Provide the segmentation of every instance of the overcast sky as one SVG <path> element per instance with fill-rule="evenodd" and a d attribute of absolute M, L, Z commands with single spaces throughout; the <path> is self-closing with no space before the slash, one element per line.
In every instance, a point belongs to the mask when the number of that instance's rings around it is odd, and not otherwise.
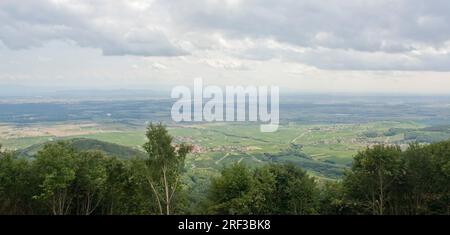
<path fill-rule="evenodd" d="M 0 0 L 0 86 L 32 85 L 42 87 L 91 88 L 148 88 L 192 83 L 194 78 L 202 77 L 207 83 L 221 85 L 278 85 L 282 88 L 316 92 L 368 92 L 450 93 L 450 1 L 444 0 L 238 0 L 49 0 Z"/>

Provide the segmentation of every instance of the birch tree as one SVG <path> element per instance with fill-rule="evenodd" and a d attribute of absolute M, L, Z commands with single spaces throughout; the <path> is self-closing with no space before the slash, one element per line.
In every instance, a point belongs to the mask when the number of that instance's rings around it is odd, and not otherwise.
<path fill-rule="evenodd" d="M 183 144 L 177 145 L 173 145 L 173 137 L 168 132 L 166 128 L 163 124 L 159 123 L 160 124 L 151 124 L 148 126 L 146 134 L 147 140 L 143 147 L 148 154 L 147 164 L 148 170 L 147 180 L 155 197 L 158 206 L 159 214 L 164 214 L 169 215 L 173 212 L 174 206 L 174 199 L 177 192 L 180 188 L 180 180 L 181 174 L 184 168 L 185 158 L 187 154 L 191 151 L 191 146 Z"/>

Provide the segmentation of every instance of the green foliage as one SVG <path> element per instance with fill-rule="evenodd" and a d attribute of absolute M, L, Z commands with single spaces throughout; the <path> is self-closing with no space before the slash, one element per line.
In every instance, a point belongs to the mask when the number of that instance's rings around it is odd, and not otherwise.
<path fill-rule="evenodd" d="M 0 214 L 27 214 L 35 212 L 38 212 L 39 206 L 29 199 L 36 193 L 35 180 L 34 175 L 30 166 L 29 162 L 17 158 L 13 152 L 7 151 L 1 151 L 0 147 Z"/>
<path fill-rule="evenodd" d="M 143 159 L 137 158 L 125 161 L 117 158 L 107 158 L 104 163 L 107 175 L 105 183 L 105 191 L 103 199 L 100 206 L 99 214 L 117 215 L 133 215 L 154 214 L 156 210 L 155 206 L 155 202 L 146 179 L 147 170 Z"/>
<path fill-rule="evenodd" d="M 157 209 L 153 195 L 147 180 L 148 171 L 147 160 L 140 158 L 125 160 L 106 156 L 103 152 L 95 151 L 76 151 L 70 142 L 52 142 L 44 146 L 30 161 L 19 157 L 14 152 L 0 152 L 0 214 L 53 214 L 57 215 L 72 214 L 88 215 L 93 214 L 155 214 Z"/>
<path fill-rule="evenodd" d="M 328 215 L 334 215 L 351 214 L 351 205 L 348 205 L 348 202 L 345 197 L 345 193 L 344 188 L 342 183 L 338 182 L 326 182 L 322 187 L 320 191 L 319 198 L 319 214 Z"/>
<path fill-rule="evenodd" d="M 402 168 L 401 149 L 396 146 L 385 146 L 381 145 L 364 151 L 359 153 L 355 156 L 351 171 L 347 172 L 344 180 L 344 184 L 353 200 L 360 206 L 363 211 L 367 210 L 368 213 L 377 214 L 384 214 L 387 206 L 387 201 L 392 197 L 395 192 L 396 180 L 405 172 Z"/>
<path fill-rule="evenodd" d="M 250 215 L 255 214 L 403 214 L 409 215 L 422 214 L 450 214 L 450 141 L 426 145 L 412 144 L 404 152 L 397 146 L 374 146 L 358 153 L 355 157 L 352 167 L 346 172 L 342 181 L 317 181 L 296 165 L 292 164 L 266 164 L 257 168 L 238 163 L 224 168 L 219 176 L 202 171 L 184 173 L 184 160 L 191 147 L 186 145 L 174 145 L 172 138 L 162 124 L 154 125 L 150 124 L 147 133 L 148 142 L 144 146 L 148 156 L 125 159 L 110 156 L 100 151 L 82 151 L 75 149 L 72 142 L 52 142 L 45 145 L 36 155 L 26 159 L 19 157 L 17 153 L 5 150 L 0 147 L 0 214 L 53 214 L 57 215 L 72 214 L 86 215 L 101 214 L 115 215 L 168 214 L 193 213 Z"/>
<path fill-rule="evenodd" d="M 388 137 L 393 136 L 394 136 L 398 134 L 397 130 L 394 128 L 390 128 L 390 129 L 382 134 L 385 136 L 390 136 Z"/>
<path fill-rule="evenodd" d="M 70 186 L 75 182 L 77 168 L 76 159 L 76 153 L 71 146 L 64 142 L 58 142 L 56 143 L 51 143 L 44 146 L 44 149 L 38 152 L 36 159 L 33 165 L 37 174 L 39 181 L 39 194 L 33 197 L 33 198 L 41 201 L 47 205 L 53 214 L 58 215 L 62 215 L 70 213 L 70 206 L 74 199 L 73 195 L 70 191 Z"/>
<path fill-rule="evenodd" d="M 306 172 L 299 168 L 291 164 L 286 164 L 282 165 L 269 165 L 269 171 L 274 175 L 276 186 L 272 198 L 273 202 L 272 209 L 274 214 L 316 214 L 316 209 L 317 191 L 315 179 L 309 176 L 308 176 Z"/>
<path fill-rule="evenodd" d="M 79 153 L 77 160 L 77 169 L 73 186 L 75 192 L 76 214 L 81 214 L 88 215 L 94 212 L 99 205 L 104 196 L 107 177 L 105 163 L 106 156 L 102 152 L 94 151 L 88 151 L 86 152 Z"/>
<path fill-rule="evenodd" d="M 276 164 L 269 165 L 253 170 L 242 164 L 235 164 L 223 170 L 221 176 L 213 180 L 209 194 L 210 205 L 207 212 L 214 214 L 315 214 L 317 205 L 316 196 L 317 191 L 315 181 L 302 170 L 291 164 L 280 165 Z"/>
<path fill-rule="evenodd" d="M 106 142 L 93 139 L 83 138 L 73 138 L 75 139 L 65 140 L 65 142 L 69 144 L 77 151 L 82 151 L 95 150 L 100 151 L 104 153 L 109 156 L 112 156 L 124 159 L 130 159 L 134 157 L 145 157 L 145 153 L 142 151 L 128 147 Z M 36 144 L 26 148 L 20 151 L 19 157 L 24 158 L 29 158 L 37 154 L 38 151 L 42 150 L 45 145 L 45 144 Z"/>
<path fill-rule="evenodd" d="M 375 131 L 367 131 L 363 133 L 364 136 L 368 138 L 375 138 L 379 136 L 379 134 Z"/>
<path fill-rule="evenodd" d="M 360 153 L 356 156 L 352 168 L 346 175 L 343 181 L 346 203 L 352 207 L 352 213 L 371 214 L 450 214 L 450 175 L 448 170 L 450 165 L 450 142 L 442 142 L 425 146 L 421 146 L 417 144 L 411 144 L 409 148 L 403 152 L 397 147 L 376 146 Z"/>
<path fill-rule="evenodd" d="M 148 127 L 146 134 L 147 138 L 147 142 L 142 146 L 149 155 L 146 161 L 147 169 L 147 179 L 157 202 L 160 214 L 166 214 L 168 215 L 175 211 L 176 207 L 177 192 L 181 190 L 181 174 L 184 169 L 184 164 L 186 156 L 191 150 L 191 146 L 183 144 L 176 146 L 173 145 L 173 137 L 168 132 L 165 126 L 162 123 L 155 125 L 151 123 Z"/>
<path fill-rule="evenodd" d="M 450 142 L 442 142 L 420 147 L 418 144 L 412 144 L 408 150 L 404 153 L 405 162 L 407 173 L 405 180 L 409 190 L 406 198 L 408 205 L 409 213 L 414 214 L 450 214 Z"/>
<path fill-rule="evenodd" d="M 252 188 L 252 177 L 250 169 L 243 165 L 239 164 L 235 164 L 230 167 L 226 168 L 222 171 L 221 177 L 217 178 L 212 181 L 211 188 L 209 194 L 209 199 L 212 205 L 208 208 L 208 212 L 218 214 L 249 214 L 248 201 L 249 200 L 248 195 Z"/>

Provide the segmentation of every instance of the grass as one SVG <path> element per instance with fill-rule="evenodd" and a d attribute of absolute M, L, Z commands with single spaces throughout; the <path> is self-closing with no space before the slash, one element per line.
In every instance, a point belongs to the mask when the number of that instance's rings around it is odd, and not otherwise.
<path fill-rule="evenodd" d="M 288 155 L 279 157 L 286 161 L 294 161 L 300 164 L 315 165 L 322 162 L 324 167 L 328 164 L 335 164 L 337 168 L 344 167 L 351 163 L 353 156 L 359 151 L 371 145 L 380 143 L 395 144 L 404 143 L 404 134 L 399 133 L 392 136 L 382 136 L 385 132 L 392 128 L 408 129 L 428 135 L 432 134 L 439 137 L 447 135 L 434 132 L 426 133 L 419 129 L 425 126 L 414 122 L 373 122 L 357 124 L 304 125 L 295 123 L 291 123 L 281 126 L 277 132 L 271 133 L 260 133 L 259 124 L 251 123 L 213 123 L 179 126 L 169 126 L 169 132 L 180 142 L 187 142 L 201 147 L 203 152 L 189 155 L 185 165 L 190 169 L 212 171 L 220 169 L 234 162 L 240 162 L 254 166 L 261 165 L 267 160 L 263 157 L 265 153 L 278 154 L 290 148 L 293 143 L 301 147 L 301 151 L 312 159 L 307 161 Z M 109 132 L 100 132 L 91 134 L 71 136 L 63 138 L 90 138 L 136 148 L 141 148 L 145 141 L 145 130 L 127 129 L 122 127 Z M 28 137 L 12 139 L 0 139 L 0 143 L 9 148 L 24 148 L 37 143 L 47 142 L 52 136 L 41 136 L 39 137 Z M 324 169 L 321 165 L 317 171 L 309 171 L 315 175 L 324 177 Z M 377 132 L 379 136 L 371 138 L 364 135 L 366 131 Z M 115 127 L 107 126 L 111 130 Z"/>
<path fill-rule="evenodd" d="M 0 143 L 5 147 L 13 150 L 22 149 L 28 147 L 32 145 L 46 142 L 52 140 L 52 136 L 41 136 L 37 137 L 25 137 L 17 138 L 1 139 L 0 137 Z"/>

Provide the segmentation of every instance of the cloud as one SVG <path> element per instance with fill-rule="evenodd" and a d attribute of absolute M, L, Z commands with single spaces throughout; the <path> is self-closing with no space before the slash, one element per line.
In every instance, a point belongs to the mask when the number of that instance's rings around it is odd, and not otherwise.
<path fill-rule="evenodd" d="M 313 66 L 317 68 L 329 70 L 397 70 L 428 71 L 450 71 L 450 13 L 450 2 L 446 0 L 427 1 L 423 0 L 331 0 L 327 1 L 307 0 L 153 0 L 95 0 L 91 1 L 73 0 L 2 0 L 0 6 L 0 39 L 3 44 L 12 49 L 27 49 L 41 46 L 51 41 L 71 41 L 82 47 L 100 48 L 105 56 L 129 55 L 169 57 L 194 54 L 198 57 L 204 54 L 204 62 L 213 67 L 233 70 L 244 68 L 239 64 L 232 62 L 241 59 L 262 60 L 279 59 Z M 224 56 L 227 61 L 222 58 L 210 58 L 211 51 Z"/>
<path fill-rule="evenodd" d="M 366 51 L 378 51 L 389 52 L 408 51 L 413 49 L 415 44 L 424 44 L 439 47 L 449 40 L 450 34 L 448 27 L 450 20 L 450 2 L 443 0 L 438 0 L 431 2 L 424 0 L 385 0 L 373 1 L 351 0 L 344 1 L 338 0 L 323 1 L 307 0 L 280 0 L 276 1 L 266 0 L 231 1 L 232 5 L 222 1 L 198 0 L 177 0 L 168 2 L 168 9 L 177 13 L 172 15 L 179 18 L 180 22 L 192 27 L 208 30 L 219 30 L 231 37 L 239 38 L 246 36 L 258 38 L 272 38 L 279 41 L 305 47 L 320 47 Z"/>
<path fill-rule="evenodd" d="M 322 1 L 310 0 L 284 0 L 272 1 L 268 0 L 228 1 L 186 0 L 167 1 L 166 6 L 169 11 L 176 12 L 172 15 L 186 28 L 192 28 L 199 32 L 210 34 L 221 34 L 226 41 L 249 40 L 254 41 L 259 46 L 251 46 L 235 53 L 247 58 L 263 60 L 274 58 L 279 58 L 308 64 L 324 69 L 351 70 L 427 70 L 450 71 L 448 46 L 450 42 L 450 2 L 443 0 L 432 1 L 420 0 L 386 0 L 374 1 L 352 0 L 343 1 L 339 0 Z M 272 41 L 284 46 L 280 48 L 269 48 L 259 41 Z M 443 53 L 423 53 L 419 54 L 425 47 L 437 51 L 447 51 Z"/>
<path fill-rule="evenodd" d="M 165 65 L 157 62 L 155 62 L 150 66 L 155 70 L 166 70 L 169 68 Z"/>
<path fill-rule="evenodd" d="M 83 47 L 101 48 L 104 55 L 126 55 L 149 56 L 175 56 L 188 54 L 170 40 L 163 28 L 157 27 L 161 23 L 155 15 L 147 16 L 142 10 L 149 10 L 150 5 L 140 3 L 136 1 L 106 1 L 102 0 L 92 1 L 48 0 L 23 0 L 19 1 L 5 0 L 0 3 L 0 40 L 8 47 L 14 49 L 25 49 L 42 46 L 50 41 L 58 40 L 74 42 Z"/>
<path fill-rule="evenodd" d="M 325 70 L 349 70 L 392 71 L 450 71 L 450 44 L 439 49 L 428 47 L 418 48 L 410 52 L 396 53 L 391 53 L 380 51 L 371 52 L 348 49 L 333 49 L 320 47 L 316 48 L 312 48 L 298 47 L 269 40 L 270 41 L 260 41 L 255 45 L 239 52 L 236 56 L 245 59 L 266 61 L 265 60 L 277 59 L 288 62 L 295 62 L 312 66 Z"/>

